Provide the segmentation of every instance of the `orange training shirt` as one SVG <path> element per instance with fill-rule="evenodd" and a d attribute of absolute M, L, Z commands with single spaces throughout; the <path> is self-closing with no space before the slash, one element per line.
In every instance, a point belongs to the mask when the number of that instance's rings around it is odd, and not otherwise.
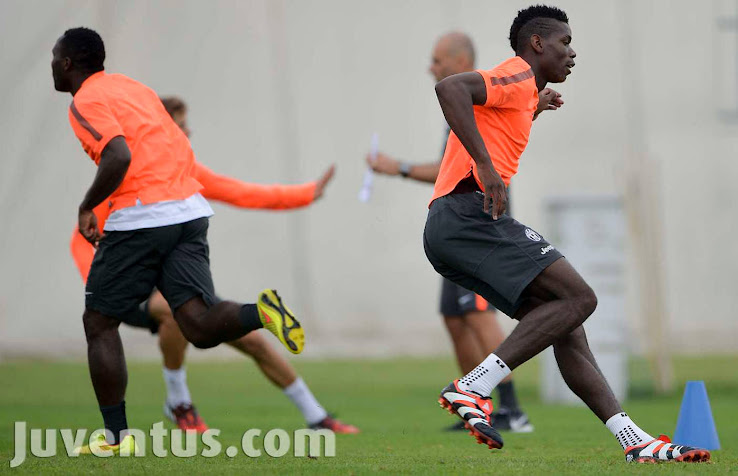
<path fill-rule="evenodd" d="M 216 174 L 201 164 L 195 161 L 194 178 L 205 187 L 201 192 L 205 198 L 223 202 L 242 208 L 261 209 L 292 209 L 301 207 L 311 204 L 314 199 L 316 182 L 294 185 L 264 185 L 243 182 L 226 176 Z M 79 232 L 75 225 L 70 244 L 71 253 L 84 282 L 86 282 L 94 255 L 95 249 Z M 105 202 L 95 208 L 94 212 L 98 220 L 98 229 L 102 230 L 111 211 Z"/>
<path fill-rule="evenodd" d="M 70 124 L 85 150 L 95 163 L 99 164 L 102 152 L 112 138 L 123 135 L 131 152 L 131 163 L 122 183 L 105 202 L 110 212 L 135 205 L 138 200 L 143 204 L 186 199 L 199 191 L 202 187 L 192 176 L 195 159 L 189 140 L 167 113 L 157 94 L 145 85 L 119 74 L 110 74 L 100 71 L 87 78 L 75 95 L 69 109 Z"/>
<path fill-rule="evenodd" d="M 517 171 L 520 157 L 528 142 L 534 114 L 538 104 L 538 93 L 533 71 L 526 61 L 516 55 L 488 71 L 476 70 L 485 80 L 487 96 L 485 106 L 474 106 L 475 120 L 494 167 L 506 185 Z M 476 164 L 454 132 L 450 132 L 438 177 L 435 183 L 432 201 L 453 191 L 457 184 L 472 173 L 481 189 L 484 189 L 476 170 Z"/>

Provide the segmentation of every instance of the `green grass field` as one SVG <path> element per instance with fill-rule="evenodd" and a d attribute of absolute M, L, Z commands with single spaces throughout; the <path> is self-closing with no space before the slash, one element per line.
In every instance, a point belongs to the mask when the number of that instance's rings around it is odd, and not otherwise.
<path fill-rule="evenodd" d="M 649 383 L 647 367 L 641 360 L 631 363 L 632 392 L 624 407 L 639 425 L 653 433 L 673 433 L 685 380 L 705 379 L 723 450 L 713 452 L 713 462 L 699 465 L 627 465 L 615 439 L 586 408 L 542 405 L 537 394 L 538 367 L 534 361 L 518 369 L 516 376 L 520 397 L 537 430 L 531 434 L 507 436 L 504 450 L 491 451 L 478 444 L 465 433 L 444 433 L 440 429 L 456 421 L 436 404 L 437 392 L 457 373 L 451 359 L 399 359 L 380 361 L 293 361 L 320 401 L 332 412 L 361 428 L 361 435 L 338 435 L 335 457 L 311 459 L 290 456 L 250 458 L 241 453 L 234 458 L 226 457 L 159 458 L 151 454 L 143 458 L 66 457 L 60 436 L 57 445 L 60 456 L 49 458 L 30 457 L 17 469 L 8 468 L 14 452 L 13 421 L 26 420 L 30 428 L 97 428 L 102 425 L 84 363 L 20 362 L 0 363 L 0 472 L 69 474 L 109 472 L 140 474 L 178 473 L 343 474 L 366 474 L 380 472 L 391 474 L 600 474 L 649 473 L 712 474 L 738 471 L 738 356 L 733 357 L 681 358 L 676 360 L 677 390 L 670 396 L 655 396 Z M 269 384 L 249 362 L 208 363 L 189 364 L 189 381 L 196 404 L 209 426 L 222 430 L 219 439 L 224 448 L 239 444 L 242 432 L 250 428 L 295 430 L 303 424 L 298 412 L 280 392 Z M 154 363 L 129 364 L 128 415 L 130 426 L 145 429 L 163 418 L 161 410 L 165 392 L 159 364 Z"/>

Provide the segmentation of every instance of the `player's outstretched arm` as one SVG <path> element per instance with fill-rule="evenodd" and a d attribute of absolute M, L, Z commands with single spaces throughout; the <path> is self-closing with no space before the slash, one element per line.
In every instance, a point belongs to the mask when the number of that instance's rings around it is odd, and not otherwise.
<path fill-rule="evenodd" d="M 215 173 L 196 161 L 193 175 L 203 186 L 202 195 L 209 199 L 218 201 L 242 208 L 279 210 L 299 208 L 309 205 L 322 196 L 325 188 L 332 178 L 334 173 L 334 166 L 330 167 L 318 181 L 295 185 L 264 185 L 244 182 L 233 178 Z"/>
<path fill-rule="evenodd" d="M 315 201 L 321 198 L 327 185 L 332 179 L 335 173 L 335 165 L 331 165 L 324 173 L 316 182 L 313 201 Z"/>
<path fill-rule="evenodd" d="M 484 213 L 492 212 L 492 218 L 496 220 L 506 210 L 507 196 L 505 184 L 494 168 L 489 154 L 476 124 L 473 105 L 483 106 L 487 104 L 487 89 L 482 75 L 476 72 L 469 72 L 450 76 L 436 84 L 436 92 L 445 117 L 451 129 L 476 163 L 478 176 L 484 187 Z"/>
<path fill-rule="evenodd" d="M 411 164 L 397 160 L 380 152 L 373 159 L 369 153 L 366 157 L 367 164 L 371 167 L 374 172 L 381 174 L 393 176 L 401 175 L 422 182 L 431 183 L 435 183 L 440 169 L 440 162 L 433 162 L 417 164 Z"/>
<path fill-rule="evenodd" d="M 544 88 L 539 94 L 539 101 L 536 112 L 534 114 L 533 120 L 535 120 L 541 112 L 548 110 L 555 110 L 561 107 L 565 103 L 561 98 L 561 94 L 554 90 L 550 88 Z"/>
<path fill-rule="evenodd" d="M 78 225 L 80 232 L 86 240 L 94 245 L 103 237 L 97 225 L 97 218 L 92 210 L 113 193 L 121 184 L 126 174 L 131 161 L 131 154 L 123 136 L 118 136 L 111 139 L 102 151 L 96 175 L 93 182 L 79 207 L 78 214 Z"/>

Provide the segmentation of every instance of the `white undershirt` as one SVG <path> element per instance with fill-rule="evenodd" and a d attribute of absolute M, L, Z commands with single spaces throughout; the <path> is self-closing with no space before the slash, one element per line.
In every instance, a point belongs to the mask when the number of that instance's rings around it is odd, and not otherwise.
<path fill-rule="evenodd" d="M 183 200 L 163 201 L 144 205 L 137 198 L 136 205 L 116 210 L 110 215 L 105 224 L 104 231 L 125 231 L 166 226 L 188 222 L 199 218 L 212 216 L 214 212 L 207 201 L 199 192 Z"/>

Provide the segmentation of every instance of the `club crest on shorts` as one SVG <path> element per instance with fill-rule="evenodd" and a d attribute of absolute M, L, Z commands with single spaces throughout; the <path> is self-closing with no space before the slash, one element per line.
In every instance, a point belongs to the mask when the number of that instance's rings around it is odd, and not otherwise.
<path fill-rule="evenodd" d="M 529 228 L 526 228 L 525 233 L 527 238 L 533 241 L 537 242 L 542 240 L 542 237 L 536 232 Z"/>

